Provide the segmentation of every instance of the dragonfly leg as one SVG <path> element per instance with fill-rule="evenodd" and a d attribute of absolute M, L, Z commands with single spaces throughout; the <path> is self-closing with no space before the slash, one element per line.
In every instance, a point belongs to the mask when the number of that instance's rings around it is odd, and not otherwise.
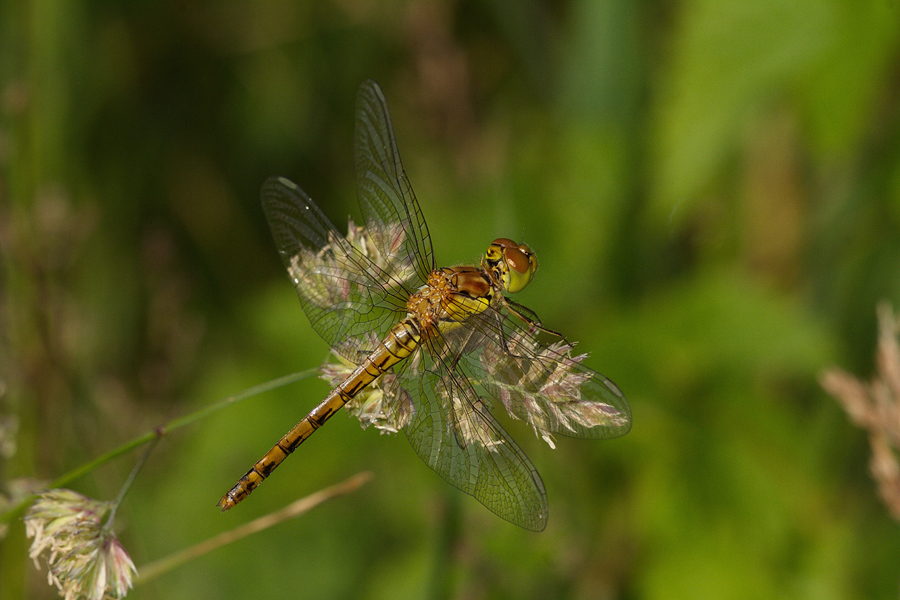
<path fill-rule="evenodd" d="M 529 327 L 559 338 L 567 345 L 572 345 L 565 337 L 562 333 L 551 329 L 544 326 L 534 311 L 508 298 L 504 298 L 504 302 L 510 313 L 514 315 L 528 325 Z"/>

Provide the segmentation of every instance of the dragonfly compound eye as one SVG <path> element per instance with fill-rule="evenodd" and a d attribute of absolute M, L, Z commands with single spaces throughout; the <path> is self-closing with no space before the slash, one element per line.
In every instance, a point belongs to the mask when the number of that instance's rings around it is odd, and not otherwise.
<path fill-rule="evenodd" d="M 519 292 L 530 283 L 537 268 L 537 261 L 535 256 L 528 246 L 523 244 L 516 247 L 510 247 L 505 249 L 505 262 L 508 267 L 506 270 L 506 276 L 503 281 L 503 286 L 508 292 L 513 293 Z"/>

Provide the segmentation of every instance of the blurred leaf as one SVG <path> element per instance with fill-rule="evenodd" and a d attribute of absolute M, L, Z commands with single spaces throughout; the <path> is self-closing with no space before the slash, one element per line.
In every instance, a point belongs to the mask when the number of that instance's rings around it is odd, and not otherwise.
<path fill-rule="evenodd" d="M 879 113 L 886 110 L 888 119 L 894 111 L 883 103 L 893 104 L 893 97 L 883 98 L 882 84 L 886 75 L 890 72 L 900 43 L 900 11 L 895 3 L 879 1 L 856 2 L 852 0 L 834 1 L 834 19 L 827 32 L 827 45 L 814 65 L 798 74 L 801 107 L 808 120 L 810 147 L 825 160 L 834 156 L 845 158 L 856 149 L 872 125 L 872 119 L 881 120 Z"/>
<path fill-rule="evenodd" d="M 685 4 L 671 43 L 671 69 L 664 72 L 657 104 L 654 158 L 658 166 L 652 189 L 653 212 L 659 221 L 674 215 L 681 221 L 739 145 L 747 127 L 758 113 L 785 94 L 790 79 L 815 67 L 840 33 L 835 3 L 816 0 L 742 2 L 738 0 L 697 0 Z"/>

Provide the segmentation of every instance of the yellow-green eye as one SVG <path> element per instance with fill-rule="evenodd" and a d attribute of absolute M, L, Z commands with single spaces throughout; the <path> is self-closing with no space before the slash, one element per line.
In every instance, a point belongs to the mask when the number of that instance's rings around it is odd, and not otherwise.
<path fill-rule="evenodd" d="M 489 247 L 485 255 L 485 263 L 487 267 L 504 290 L 510 293 L 515 293 L 522 290 L 532 279 L 537 268 L 537 260 L 534 254 L 526 244 L 517 244 L 512 240 L 505 238 L 497 238 Z"/>

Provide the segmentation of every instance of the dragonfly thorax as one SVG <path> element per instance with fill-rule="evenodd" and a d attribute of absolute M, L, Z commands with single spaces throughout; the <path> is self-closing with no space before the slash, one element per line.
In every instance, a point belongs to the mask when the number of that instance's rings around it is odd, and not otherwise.
<path fill-rule="evenodd" d="M 443 333 L 461 324 L 467 319 L 486 310 L 493 299 L 493 287 L 489 275 L 481 268 L 469 266 L 446 267 L 433 271 L 429 276 L 426 283 L 407 300 L 407 310 L 411 318 L 417 321 L 422 332 L 427 334 L 439 331 Z"/>

